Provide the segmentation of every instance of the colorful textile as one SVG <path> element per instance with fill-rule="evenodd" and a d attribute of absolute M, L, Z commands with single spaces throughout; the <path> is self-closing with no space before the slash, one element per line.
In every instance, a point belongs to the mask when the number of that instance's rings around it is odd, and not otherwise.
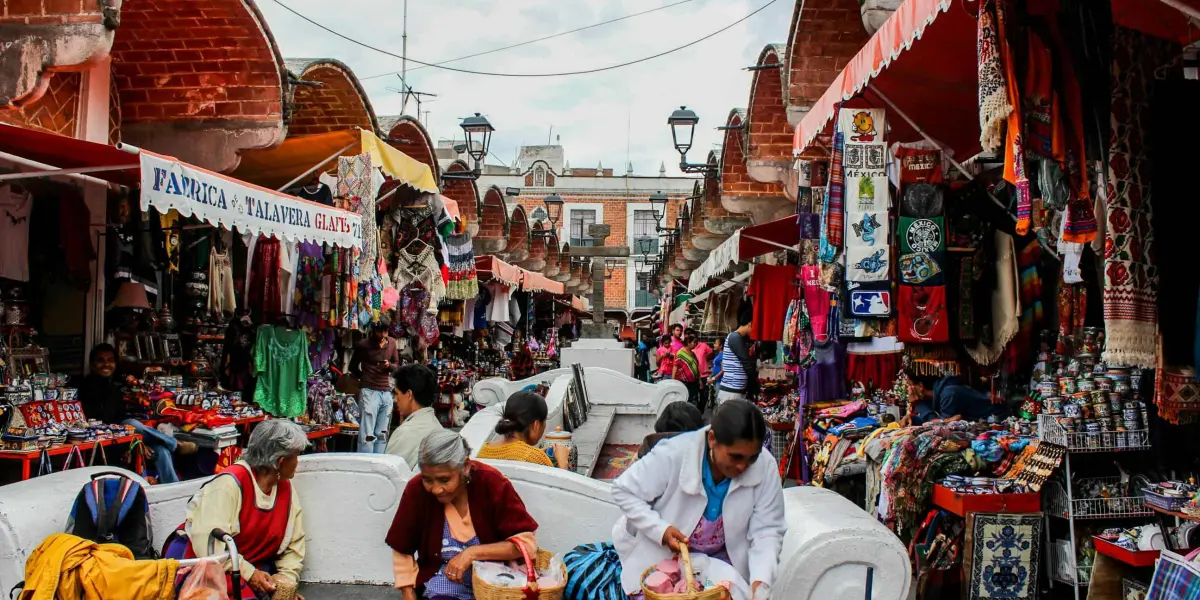
<path fill-rule="evenodd" d="M 829 183 L 826 192 L 821 214 L 820 259 L 823 263 L 833 263 L 843 244 L 844 224 L 844 206 L 843 202 L 844 186 L 844 132 L 837 128 L 834 133 L 833 148 L 831 153 Z"/>
<path fill-rule="evenodd" d="M 375 275 L 377 251 L 379 245 L 377 228 L 375 218 L 376 209 L 375 193 L 379 186 L 375 185 L 377 173 L 372 164 L 372 155 L 368 153 L 363 155 L 338 157 L 338 195 L 350 210 L 362 216 L 363 236 L 362 252 L 359 258 L 359 276 L 364 280 L 368 280 Z"/>
<path fill-rule="evenodd" d="M 1018 294 L 1018 276 L 1015 246 L 1012 236 L 1000 231 L 993 231 L 993 239 L 984 242 L 994 244 L 995 252 L 995 265 L 983 265 L 983 269 L 990 268 L 995 270 L 995 285 L 991 292 L 991 307 L 989 323 L 993 330 L 990 336 L 982 336 L 976 345 L 965 348 L 970 357 L 981 365 L 991 365 L 1001 357 L 1007 344 L 1019 331 L 1020 300 Z"/>
<path fill-rule="evenodd" d="M 846 281 L 851 282 L 872 282 L 888 280 L 891 269 L 888 248 L 886 247 L 874 249 L 867 247 L 853 247 L 847 248 L 846 255 L 847 266 Z"/>
<path fill-rule="evenodd" d="M 1152 225 L 1151 149 L 1145 139 L 1150 125 L 1151 91 L 1156 66 L 1168 61 L 1167 46 L 1139 33 L 1117 27 L 1113 47 L 1112 141 L 1108 163 L 1107 214 L 1103 300 L 1106 340 L 1103 361 L 1112 364 L 1154 368 L 1156 346 L 1158 273 L 1152 259 L 1155 242 Z"/>
<path fill-rule="evenodd" d="M 697 381 L 699 370 L 699 363 L 695 355 L 692 351 L 685 347 L 677 351 L 675 355 L 675 379 L 685 383 L 692 383 Z"/>
<path fill-rule="evenodd" d="M 854 245 L 872 247 L 877 245 L 886 246 L 888 238 L 888 216 L 886 212 L 882 213 L 872 211 L 856 213 L 850 223 L 850 240 Z"/>
<path fill-rule="evenodd" d="M 908 343 L 949 343 L 949 316 L 946 300 L 946 290 L 944 286 L 917 287 L 902 285 L 899 288 L 899 301 L 898 305 L 899 325 L 898 335 L 901 341 Z"/>
<path fill-rule="evenodd" d="M 1165 550 L 1156 565 L 1155 571 L 1146 595 L 1146 600 L 1195 600 L 1200 599 L 1200 568 L 1194 563 L 1185 560 L 1178 555 Z"/>
<path fill-rule="evenodd" d="M 994 0 L 986 0 L 980 8 L 978 20 L 977 47 L 979 114 L 981 135 L 979 141 L 984 152 L 997 153 L 1004 144 L 1004 125 L 1013 108 L 1008 99 L 1008 87 L 1005 77 L 1005 71 L 1001 61 Z"/>
<path fill-rule="evenodd" d="M 1010 0 L 996 0 L 994 6 L 997 29 L 998 51 L 999 61 L 1004 71 L 1004 82 L 1007 88 L 1007 95 L 1011 108 L 1006 120 L 1006 137 L 1004 145 L 1004 179 L 1015 186 L 1018 206 L 1031 206 L 1030 185 L 1025 169 L 1025 146 L 1021 100 L 1015 69 L 1015 59 L 1008 40 L 1007 22 Z M 1018 228 L 1017 233 L 1022 236 L 1025 232 Z M 1027 230 L 1028 221 L 1024 225 Z"/>
<path fill-rule="evenodd" d="M 799 295 L 799 289 L 797 283 L 798 267 L 794 265 L 757 265 L 750 280 L 746 294 L 754 300 L 751 327 L 751 338 L 757 341 L 778 341 L 782 339 L 784 320 L 789 303 Z"/>
<path fill-rule="evenodd" d="M 446 246 L 449 258 L 449 277 L 446 298 L 453 300 L 464 300 L 474 298 L 478 293 L 478 282 L 475 264 L 472 239 L 469 234 L 464 233 L 460 235 L 452 235 L 446 238 Z"/>
<path fill-rule="evenodd" d="M 702 518 L 688 540 L 688 547 L 691 551 L 700 553 L 727 563 L 732 563 L 726 548 L 726 536 L 722 517 L 718 516 L 714 519 L 710 519 L 707 514 Z"/>
<path fill-rule="evenodd" d="M 567 570 L 568 580 L 562 596 L 567 600 L 628 600 L 621 586 L 621 575 L 622 571 L 620 558 L 611 542 L 578 545 L 564 556 L 564 563 Z"/>
<path fill-rule="evenodd" d="M 1017 600 L 1033 600 L 1037 598 L 1038 574 L 1043 517 L 1041 513 L 1013 514 L 969 513 L 965 535 L 964 570 L 970 576 L 966 597 L 970 600 L 994 599 Z"/>

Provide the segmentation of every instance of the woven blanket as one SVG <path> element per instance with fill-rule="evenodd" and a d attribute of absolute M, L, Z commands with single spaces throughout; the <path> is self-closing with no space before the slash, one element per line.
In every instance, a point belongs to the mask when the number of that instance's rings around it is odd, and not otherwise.
<path fill-rule="evenodd" d="M 1103 297 L 1106 343 L 1103 360 L 1111 364 L 1154 368 L 1156 343 L 1158 273 L 1152 260 L 1154 241 L 1152 223 L 1151 149 L 1146 141 L 1151 119 L 1151 91 L 1156 65 L 1166 63 L 1168 46 L 1138 32 L 1116 27 L 1113 46 L 1112 139 L 1108 163 L 1107 218 L 1105 253 L 1105 282 Z"/>
<path fill-rule="evenodd" d="M 964 581 L 967 589 L 963 597 L 973 600 L 992 599 L 1015 600 L 1033 600 L 1037 599 L 1038 574 L 1043 517 L 1041 513 L 1011 514 L 971 513 L 968 517 L 964 558 L 964 570 L 971 577 Z"/>

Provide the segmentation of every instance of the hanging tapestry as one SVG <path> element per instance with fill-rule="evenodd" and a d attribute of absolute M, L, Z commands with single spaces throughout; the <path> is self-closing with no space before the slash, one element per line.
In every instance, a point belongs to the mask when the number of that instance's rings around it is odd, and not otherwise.
<path fill-rule="evenodd" d="M 887 281 L 890 271 L 890 259 L 889 250 L 886 246 L 878 248 L 852 246 L 846 249 L 846 259 L 847 263 L 846 280 L 850 282 L 864 282 Z"/>
<path fill-rule="evenodd" d="M 946 290 L 944 286 L 917 287 L 901 285 L 899 289 L 898 307 L 899 323 L 898 334 L 901 341 L 911 343 L 947 343 L 949 339 L 949 315 L 946 300 Z"/>
<path fill-rule="evenodd" d="M 1154 238 L 1152 226 L 1151 149 L 1146 139 L 1151 117 L 1150 112 L 1155 68 L 1169 59 L 1165 51 L 1169 47 L 1135 31 L 1117 27 L 1114 34 L 1113 53 L 1113 85 L 1111 119 L 1112 133 L 1108 165 L 1107 214 L 1103 306 L 1107 342 L 1102 360 L 1111 364 L 1154 368 L 1156 345 L 1158 272 L 1152 261 Z"/>
<path fill-rule="evenodd" d="M 1013 108 L 1009 101 L 1005 69 L 1001 62 L 994 1 L 986 0 L 979 9 L 977 39 L 978 91 L 981 147 L 985 152 L 996 153 L 1004 143 L 1005 123 Z"/>
<path fill-rule="evenodd" d="M 368 281 L 376 275 L 376 264 L 378 245 L 378 235 L 376 223 L 376 193 L 384 181 L 378 169 L 373 168 L 371 153 L 361 155 L 338 158 L 338 196 L 342 198 L 348 208 L 362 217 L 363 235 L 362 251 L 359 257 L 358 273 L 359 281 Z"/>
<path fill-rule="evenodd" d="M 1036 600 L 1037 594 L 1041 536 L 1043 517 L 1041 513 L 1014 514 L 969 513 L 965 535 L 964 570 L 970 576 L 965 582 L 967 589 L 964 597 L 970 600 L 996 599 L 1011 600 Z"/>

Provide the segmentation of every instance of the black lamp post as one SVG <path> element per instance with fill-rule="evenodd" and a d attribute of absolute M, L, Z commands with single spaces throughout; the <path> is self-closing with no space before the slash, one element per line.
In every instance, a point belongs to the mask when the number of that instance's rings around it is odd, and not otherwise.
<path fill-rule="evenodd" d="M 564 202 L 562 198 L 555 194 L 547 195 L 543 200 L 543 204 L 546 209 L 549 221 L 550 221 L 552 228 L 556 227 L 558 222 L 561 218 Z"/>
<path fill-rule="evenodd" d="M 656 191 L 655 193 L 651 194 L 649 198 L 655 218 L 655 228 L 656 232 L 672 232 L 676 231 L 675 229 L 662 227 L 661 223 L 665 218 L 667 206 L 669 198 L 666 194 L 660 191 Z"/>
<path fill-rule="evenodd" d="M 467 151 L 474 162 L 474 170 L 477 176 L 481 171 L 483 162 L 488 152 L 492 135 L 494 128 L 486 118 L 475 112 L 474 116 L 463 119 L 460 125 L 464 132 L 466 139 Z"/>
<path fill-rule="evenodd" d="M 685 106 L 681 106 L 678 110 L 673 111 L 668 119 L 668 123 L 671 128 L 674 146 L 680 154 L 680 170 L 685 173 L 703 173 L 707 175 L 711 174 L 715 169 L 707 163 L 687 163 L 686 154 L 693 145 L 695 128 L 699 121 L 697 114 Z"/>

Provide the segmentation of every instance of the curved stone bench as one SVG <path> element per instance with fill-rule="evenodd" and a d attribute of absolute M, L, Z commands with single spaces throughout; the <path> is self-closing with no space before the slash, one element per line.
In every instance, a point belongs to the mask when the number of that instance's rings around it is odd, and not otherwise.
<path fill-rule="evenodd" d="M 412 472 L 402 459 L 393 456 L 330 453 L 303 457 L 294 483 L 304 511 L 308 542 L 303 581 L 323 583 L 392 585 L 391 555 L 383 540 Z M 813 488 L 792 488 L 785 491 L 789 527 L 773 597 L 804 600 L 863 599 L 867 566 L 874 569 L 874 600 L 906 600 L 911 576 L 905 549 L 896 537 L 850 502 L 830 491 Z M 609 540 L 620 511 L 611 500 L 610 485 L 564 471 L 509 461 L 488 461 L 502 470 L 511 480 L 539 525 L 538 542 L 551 551 L 562 553 L 581 543 Z M 120 469 L 87 468 L 45 476 L 4 487 L 0 497 L 0 590 L 7 591 L 24 578 L 24 564 L 29 552 L 49 534 L 64 530 L 73 499 L 92 472 Z M 187 501 L 206 480 L 147 487 L 155 542 L 159 544 L 183 520 Z"/>

